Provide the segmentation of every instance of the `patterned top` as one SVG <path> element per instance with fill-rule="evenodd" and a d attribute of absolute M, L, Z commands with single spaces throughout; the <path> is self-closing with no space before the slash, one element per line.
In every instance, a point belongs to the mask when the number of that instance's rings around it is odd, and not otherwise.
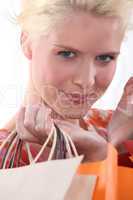
<path fill-rule="evenodd" d="M 91 129 L 96 130 L 98 127 L 98 133 L 104 137 L 107 138 L 107 133 L 106 129 L 112 116 L 113 112 L 114 111 L 108 110 L 109 111 L 95 109 L 91 109 L 88 114 L 85 120 L 86 126 L 87 124 L 88 129 Z M 132 167 L 133 169 L 133 140 L 127 140 L 123 143 L 123 147 L 125 148 L 124 152 L 119 154 L 118 159 L 118 164 L 124 166 Z M 22 150 L 21 155 L 20 166 L 23 166 L 29 164 L 29 159 L 27 153 L 27 149 L 26 151 L 25 146 L 24 144 Z M 42 146 L 35 144 L 30 144 L 30 149 L 33 157 L 35 157 Z M 0 129 L 0 143 L 2 143 L 7 137 L 10 133 L 5 129 Z M 3 155 L 5 155 L 6 150 L 7 146 L 6 145 L 0 153 L 0 164 L 2 163 L 3 159 Z M 49 153 L 49 149 L 46 149 L 45 154 L 45 155 L 40 157 L 38 161 L 42 161 L 47 160 L 47 156 Z M 7 162 L 7 167 L 9 166 L 9 162 Z"/>
<path fill-rule="evenodd" d="M 101 130 L 100 135 L 107 137 L 107 133 L 108 134 L 106 130 L 109 123 L 111 119 L 113 112 L 112 110 L 105 110 L 91 109 L 87 117 L 86 122 L 89 127 L 93 126 L 99 128 L 97 129 Z M 126 140 L 122 145 L 124 150 L 122 154 L 121 152 L 118 157 L 118 164 L 122 166 L 126 166 L 131 167 L 133 168 L 133 140 Z"/>

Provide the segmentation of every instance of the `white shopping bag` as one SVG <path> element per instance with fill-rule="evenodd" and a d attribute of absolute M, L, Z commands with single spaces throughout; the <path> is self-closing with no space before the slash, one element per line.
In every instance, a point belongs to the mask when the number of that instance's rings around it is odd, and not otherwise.
<path fill-rule="evenodd" d="M 49 135 L 47 139 L 38 153 L 34 159 L 31 153 L 29 143 L 25 143 L 30 163 L 30 165 L 22 167 L 10 168 L 10 169 L 6 168 L 7 163 L 9 167 L 13 166 L 14 159 L 18 154 L 16 150 L 18 146 L 20 140 L 17 135 L 16 131 L 13 131 L 0 147 L 0 152 L 7 143 L 7 150 L 4 155 L 2 160 L 0 174 L 0 199 L 3 200 L 89 200 L 91 199 L 94 188 L 96 182 L 96 178 L 91 176 L 80 176 L 76 174 L 78 168 L 84 156 L 79 156 L 73 143 L 70 137 L 66 133 L 62 132 L 58 129 L 53 126 L 53 130 Z M 53 135 L 53 142 L 49 156 L 47 161 L 38 163 L 37 161 L 45 149 Z M 58 157 L 62 156 L 62 158 L 57 160 L 51 160 L 55 155 Z M 63 158 L 66 151 L 70 158 L 65 159 Z M 67 148 L 62 148 L 64 144 Z M 9 155 L 13 152 L 13 157 Z M 10 165 L 9 165 L 8 160 L 10 160 Z M 16 147 L 13 149 L 14 145 Z M 72 157 L 74 153 L 74 157 Z"/>
<path fill-rule="evenodd" d="M 39 163 L 33 164 L 28 166 L 10 169 L 4 169 L 0 170 L 0 199 L 3 200 L 63 200 L 66 192 L 71 184 L 73 178 L 82 159 L 82 155 L 78 157 L 64 160 L 59 160 L 53 161 L 55 160 Z"/>
<path fill-rule="evenodd" d="M 95 188 L 96 182 L 97 177 L 96 176 L 88 175 L 75 175 L 69 188 L 65 196 L 64 200 L 92 200 L 93 193 Z"/>

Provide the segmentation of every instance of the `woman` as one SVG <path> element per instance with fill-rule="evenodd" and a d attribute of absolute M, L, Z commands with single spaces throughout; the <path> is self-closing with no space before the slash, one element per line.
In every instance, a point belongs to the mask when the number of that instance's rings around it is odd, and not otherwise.
<path fill-rule="evenodd" d="M 24 105 L 27 107 L 22 107 L 19 112 L 10 123 L 4 127 L 10 132 L 15 122 L 16 128 L 22 139 L 30 141 L 32 150 L 38 149 L 45 140 L 51 129 L 51 124 L 55 121 L 59 127 L 63 129 L 70 135 L 76 146 L 79 153 L 85 154 L 85 161 L 94 161 L 106 158 L 107 142 L 107 135 L 105 129 L 108 123 L 99 126 L 93 117 L 89 116 L 91 112 L 96 112 L 90 110 L 91 106 L 103 95 L 112 80 L 116 67 L 117 59 L 120 52 L 120 48 L 126 31 L 128 27 L 133 4 L 130 0 L 113 0 L 109 1 L 99 0 L 92 1 L 64 0 L 55 0 L 49 1 L 38 0 L 34 1 L 29 1 L 24 4 L 21 14 L 18 17 L 18 21 L 22 29 L 21 40 L 22 49 L 24 54 L 30 61 L 29 68 L 29 85 L 25 96 Z M 108 120 L 112 117 L 110 113 Z M 89 128 L 87 127 L 88 122 Z"/>

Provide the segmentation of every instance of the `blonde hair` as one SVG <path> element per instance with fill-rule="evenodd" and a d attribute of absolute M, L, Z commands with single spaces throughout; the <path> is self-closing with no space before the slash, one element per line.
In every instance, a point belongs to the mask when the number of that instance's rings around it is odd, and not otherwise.
<path fill-rule="evenodd" d="M 130 19 L 133 7 L 133 0 L 24 0 L 21 12 L 19 16 L 17 16 L 17 21 L 21 27 L 22 30 L 31 33 L 33 36 L 34 34 L 38 35 L 46 33 L 52 27 L 57 23 L 62 20 L 64 20 L 69 17 L 71 13 L 75 10 L 79 10 L 87 12 L 91 12 L 93 14 L 100 16 L 117 16 L 121 18 L 123 23 L 123 24 L 126 28 L 129 27 L 130 22 L 129 18 Z"/>

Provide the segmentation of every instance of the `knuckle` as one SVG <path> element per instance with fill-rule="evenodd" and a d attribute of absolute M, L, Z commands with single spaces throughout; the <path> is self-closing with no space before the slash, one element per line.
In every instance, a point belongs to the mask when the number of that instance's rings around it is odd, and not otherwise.
<path fill-rule="evenodd" d="M 53 127 L 47 126 L 47 127 L 39 125 L 38 124 L 35 128 L 36 132 L 40 133 L 40 134 L 45 136 L 49 134 L 52 128 Z"/>
<path fill-rule="evenodd" d="M 30 120 L 24 120 L 24 127 L 29 129 L 33 129 L 34 125 L 32 121 Z"/>
<path fill-rule="evenodd" d="M 35 128 L 36 131 L 39 132 L 45 132 L 45 128 L 39 125 L 38 124 Z"/>

